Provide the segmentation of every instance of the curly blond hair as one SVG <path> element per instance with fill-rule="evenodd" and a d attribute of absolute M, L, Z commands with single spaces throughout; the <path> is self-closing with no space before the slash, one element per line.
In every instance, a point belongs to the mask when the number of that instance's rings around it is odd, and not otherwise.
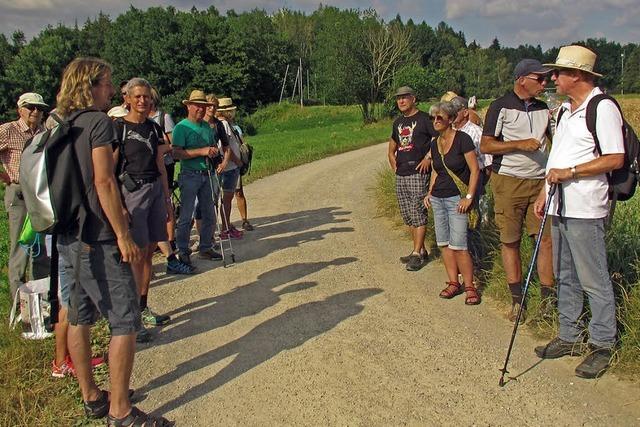
<path fill-rule="evenodd" d="M 112 67 L 105 61 L 101 59 L 92 57 L 83 57 L 75 59 L 67 65 L 62 76 L 62 80 L 59 93 L 57 95 L 57 112 L 63 117 L 74 111 L 91 107 L 94 103 L 93 97 L 91 91 L 92 87 L 108 74 L 112 72 Z"/>

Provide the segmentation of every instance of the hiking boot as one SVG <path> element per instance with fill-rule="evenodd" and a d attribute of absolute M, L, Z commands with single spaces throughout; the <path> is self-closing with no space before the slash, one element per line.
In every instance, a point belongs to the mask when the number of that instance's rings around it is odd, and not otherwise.
<path fill-rule="evenodd" d="M 136 343 L 140 343 L 141 344 L 150 342 L 152 339 L 151 335 L 147 329 L 146 329 L 143 325 L 139 331 L 137 331 L 136 339 Z"/>
<path fill-rule="evenodd" d="M 166 270 L 167 274 L 179 274 L 190 275 L 195 273 L 195 267 L 188 264 L 184 263 L 176 257 L 177 258 L 167 259 L 167 266 Z"/>
<path fill-rule="evenodd" d="M 426 263 L 424 257 L 420 255 L 412 253 L 409 257 L 409 259 L 406 265 L 406 270 L 411 271 L 417 271 L 421 269 Z"/>
<path fill-rule="evenodd" d="M 565 341 L 557 337 L 544 346 L 538 346 L 534 349 L 537 356 L 543 359 L 554 359 L 569 355 L 573 356 L 581 354 L 581 350 L 582 344 L 578 342 L 573 343 Z"/>
<path fill-rule="evenodd" d="M 157 315 L 147 306 L 141 313 L 142 321 L 144 324 L 152 326 L 160 326 L 165 324 L 169 322 L 171 316 L 165 315 Z"/>
<path fill-rule="evenodd" d="M 245 231 L 253 231 L 254 229 L 254 228 L 247 219 L 242 222 L 242 229 Z"/>
<path fill-rule="evenodd" d="M 211 260 L 222 260 L 223 257 L 222 257 L 221 253 L 217 252 L 212 248 L 203 251 L 202 250 L 198 252 L 198 256 L 200 259 Z"/>
<path fill-rule="evenodd" d="M 590 379 L 598 378 L 603 375 L 609 366 L 612 353 L 611 349 L 599 347 L 593 345 L 589 345 L 590 352 L 584 360 L 576 367 L 575 372 L 576 376 L 583 378 Z"/>
<path fill-rule="evenodd" d="M 507 318 L 510 322 L 515 323 L 521 304 L 518 302 L 513 302 L 510 309 L 507 313 Z M 526 319 L 526 309 L 523 309 L 520 319 L 520 324 L 524 323 Z"/>

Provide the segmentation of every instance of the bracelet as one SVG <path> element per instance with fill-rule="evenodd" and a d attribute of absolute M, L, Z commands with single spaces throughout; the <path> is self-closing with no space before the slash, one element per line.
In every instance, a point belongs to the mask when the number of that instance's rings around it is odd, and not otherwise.
<path fill-rule="evenodd" d="M 576 177 L 576 166 L 573 166 L 570 168 L 571 174 L 572 179 L 575 179 Z"/>

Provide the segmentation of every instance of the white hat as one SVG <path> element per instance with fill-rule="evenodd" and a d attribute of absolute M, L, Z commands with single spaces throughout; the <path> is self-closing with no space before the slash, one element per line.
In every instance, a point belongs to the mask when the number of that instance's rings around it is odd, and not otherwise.
<path fill-rule="evenodd" d="M 575 69 L 583 71 L 602 78 L 602 75 L 593 71 L 597 55 L 590 50 L 584 47 L 576 45 L 571 45 L 569 46 L 565 46 L 560 49 L 557 57 L 555 63 L 551 64 L 544 64 L 544 66 L 556 69 Z"/>
<path fill-rule="evenodd" d="M 49 105 L 45 103 L 42 96 L 37 93 L 28 92 L 21 95 L 19 98 L 17 103 L 18 107 L 23 107 L 26 105 L 37 105 L 47 107 Z"/>

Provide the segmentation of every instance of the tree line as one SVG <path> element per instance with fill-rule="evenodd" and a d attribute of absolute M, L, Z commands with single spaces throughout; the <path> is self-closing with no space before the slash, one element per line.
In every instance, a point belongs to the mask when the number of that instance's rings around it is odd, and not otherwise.
<path fill-rule="evenodd" d="M 178 11 L 173 7 L 153 7 L 146 10 L 131 8 L 114 19 L 102 13 L 80 26 L 48 26 L 29 42 L 19 30 L 10 37 L 0 34 L 0 121 L 15 119 L 15 101 L 23 91 L 39 92 L 53 106 L 63 67 L 76 56 L 95 56 L 103 58 L 113 65 L 115 83 L 136 76 L 147 78 L 163 96 L 162 108 L 179 117 L 184 115 L 181 102 L 193 88 L 232 97 L 245 112 L 252 112 L 261 105 L 278 101 L 285 82 L 284 97 L 292 96 L 294 79 L 303 77 L 305 103 L 359 104 L 365 121 L 373 121 L 384 111 L 380 108 L 396 86 L 410 84 L 422 99 L 436 97 L 449 89 L 467 96 L 490 98 L 502 95 L 512 84 L 511 73 L 515 64 L 523 57 L 537 58 L 544 62 L 555 60 L 559 47 L 544 50 L 539 46 L 502 47 L 496 38 L 487 48 L 473 41 L 467 42 L 464 34 L 443 22 L 434 27 L 398 17 L 386 22 L 373 9 L 359 10 L 322 6 L 310 14 L 284 9 L 272 14 L 258 9 L 242 13 L 230 11 L 223 15 L 213 6 L 205 10 Z M 599 38 L 576 42 L 590 48 L 598 54 L 597 70 L 606 76 L 599 83 L 613 92 L 640 92 L 640 45 L 631 43 L 625 45 Z M 295 72 L 301 62 L 304 73 Z M 624 77 L 622 73 L 622 54 L 624 54 Z"/>

